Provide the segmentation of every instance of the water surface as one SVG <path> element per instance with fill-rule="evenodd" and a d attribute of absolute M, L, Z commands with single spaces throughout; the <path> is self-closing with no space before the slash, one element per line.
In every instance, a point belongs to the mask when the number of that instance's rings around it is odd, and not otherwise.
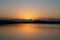
<path fill-rule="evenodd" d="M 1 25 L 0 28 L 0 40 L 60 40 L 60 25 L 56 24 L 12 24 L 10 25 Z"/>

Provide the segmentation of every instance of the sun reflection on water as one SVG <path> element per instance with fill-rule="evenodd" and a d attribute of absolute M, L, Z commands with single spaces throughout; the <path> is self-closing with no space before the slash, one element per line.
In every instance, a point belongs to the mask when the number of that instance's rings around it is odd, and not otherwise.
<path fill-rule="evenodd" d="M 48 25 L 45 24 L 44 26 L 41 24 L 42 25 L 38 24 L 16 24 L 18 25 L 13 24 L 15 25 L 10 25 L 2 27 L 0 27 L 0 33 L 1 31 L 0 35 L 2 36 L 2 34 L 4 38 L 7 37 L 9 39 L 13 38 L 14 39 L 39 39 L 44 38 L 42 39 L 47 38 L 48 39 L 52 37 L 53 39 L 56 35 L 58 38 L 59 34 L 58 36 L 57 33 L 60 34 L 60 29 L 51 28 L 53 29 L 49 28 L 49 27 L 53 26 L 51 25 L 48 26 L 48 28 L 44 28 Z M 56 28 L 58 26 L 57 24 Z M 54 26 L 55 26 L 55 25 L 54 24 Z"/>
<path fill-rule="evenodd" d="M 32 34 L 37 30 L 34 26 L 29 24 L 24 24 L 26 25 L 21 25 L 20 30 L 23 34 L 28 34 L 26 35 L 31 34 Z"/>

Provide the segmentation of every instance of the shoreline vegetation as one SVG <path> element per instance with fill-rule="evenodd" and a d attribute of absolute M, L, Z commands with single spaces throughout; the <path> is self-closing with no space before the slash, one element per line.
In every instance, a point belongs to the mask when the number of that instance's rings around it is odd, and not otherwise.
<path fill-rule="evenodd" d="M 30 20 L 20 19 L 0 19 L 0 25 L 7 24 L 16 24 L 27 23 L 40 24 L 60 24 L 60 19 L 44 19 L 36 20 L 28 19 Z"/>

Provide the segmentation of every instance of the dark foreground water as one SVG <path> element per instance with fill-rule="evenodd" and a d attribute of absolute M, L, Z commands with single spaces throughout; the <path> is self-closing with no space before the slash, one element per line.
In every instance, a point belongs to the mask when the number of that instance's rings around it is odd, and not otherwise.
<path fill-rule="evenodd" d="M 0 28 L 0 40 L 60 40 L 60 25 L 58 24 L 12 24 L 10 25 L 1 25 Z"/>

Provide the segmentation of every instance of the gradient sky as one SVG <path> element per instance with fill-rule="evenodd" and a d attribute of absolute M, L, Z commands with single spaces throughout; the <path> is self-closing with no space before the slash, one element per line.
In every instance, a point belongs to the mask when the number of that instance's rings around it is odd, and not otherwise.
<path fill-rule="evenodd" d="M 31 19 L 40 18 L 60 18 L 60 0 L 0 0 L 0 17 L 9 18 L 18 18 L 29 19 L 33 18 Z"/>

